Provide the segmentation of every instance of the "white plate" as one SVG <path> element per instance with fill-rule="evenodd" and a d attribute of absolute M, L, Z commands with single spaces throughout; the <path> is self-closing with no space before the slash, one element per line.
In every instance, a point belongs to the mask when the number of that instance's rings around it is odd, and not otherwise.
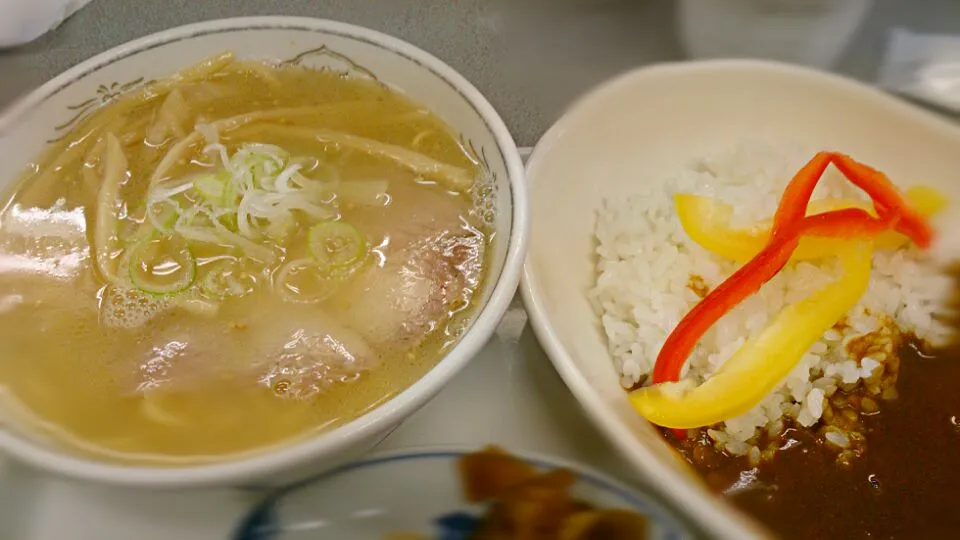
<path fill-rule="evenodd" d="M 587 299 L 587 292 L 595 283 L 595 216 L 604 199 L 621 199 L 637 192 L 637 182 L 663 182 L 697 159 L 730 149 L 741 141 L 750 140 L 840 150 L 909 183 L 919 181 L 942 189 L 955 201 L 960 190 L 960 128 L 868 86 L 830 74 L 770 62 L 750 61 L 701 61 L 644 68 L 615 78 L 580 100 L 540 141 L 528 163 L 527 174 L 531 205 L 531 239 L 521 287 L 534 329 L 555 367 L 588 414 L 628 460 L 663 493 L 717 536 L 736 540 L 763 535 L 712 493 L 652 426 L 636 414 L 618 381 L 599 320 Z"/>
<path fill-rule="evenodd" d="M 447 540 L 468 540 L 485 508 L 481 505 L 469 505 L 462 501 L 462 485 L 456 467 L 458 460 L 471 450 L 463 449 L 418 449 L 380 455 L 349 465 L 313 480 L 301 483 L 268 498 L 245 517 L 235 534 L 235 540 L 293 540 L 322 539 L 350 540 L 385 538 L 387 534 L 400 532 L 421 534 L 426 537 Z M 518 457 L 544 471 L 564 467 L 574 472 L 578 478 L 571 491 L 576 498 L 599 508 L 633 510 L 647 517 L 649 539 L 654 540 L 676 540 L 689 536 L 679 523 L 650 498 L 607 477 L 584 467 L 550 458 L 513 453 Z"/>

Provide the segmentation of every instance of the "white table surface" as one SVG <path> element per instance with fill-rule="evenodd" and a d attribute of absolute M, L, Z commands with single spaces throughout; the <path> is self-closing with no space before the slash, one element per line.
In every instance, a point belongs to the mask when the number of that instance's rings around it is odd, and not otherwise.
<path fill-rule="evenodd" d="M 518 294 L 494 335 L 478 356 L 433 400 L 407 420 L 375 449 L 383 450 L 442 445 L 479 446 L 494 443 L 510 449 L 531 451 L 583 463 L 643 490 L 645 482 L 633 473 L 586 417 L 537 342 Z M 239 520 L 260 497 L 254 494 L 224 490 L 198 491 L 172 493 L 110 488 L 49 476 L 0 459 L 0 540 L 215 540 L 228 538 Z M 522 149 L 525 158 L 530 149 Z"/>

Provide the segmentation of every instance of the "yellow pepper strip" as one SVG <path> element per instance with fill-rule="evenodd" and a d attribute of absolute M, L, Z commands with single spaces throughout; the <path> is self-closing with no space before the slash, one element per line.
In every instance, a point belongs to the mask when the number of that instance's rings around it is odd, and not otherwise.
<path fill-rule="evenodd" d="M 867 289 L 871 273 L 873 244 L 870 240 L 839 240 L 843 247 L 838 253 L 843 269 L 841 278 L 805 299 L 784 308 L 762 332 L 750 339 L 710 377 L 700 386 L 684 392 L 683 383 L 667 383 L 641 388 L 630 393 L 629 398 L 638 413 L 656 425 L 677 429 L 687 429 L 712 425 L 748 412 L 785 379 L 809 348 L 856 304 Z"/>
<path fill-rule="evenodd" d="M 688 194 L 677 194 L 674 198 L 676 212 L 683 228 L 690 238 L 707 250 L 728 259 L 745 262 L 753 258 L 768 243 L 771 226 L 769 220 L 749 229 L 734 229 L 729 226 L 734 211 L 732 206 L 716 199 Z M 912 206 L 926 218 L 942 211 L 949 204 L 944 194 L 929 186 L 914 186 L 906 191 L 905 196 Z M 806 237 L 801 240 L 790 261 L 817 259 L 837 255 L 842 246 L 846 245 L 844 241 L 831 238 Z M 806 215 L 811 215 L 846 208 L 861 208 L 876 216 L 872 202 L 854 199 L 823 199 L 810 202 Z M 897 249 L 908 241 L 907 237 L 891 229 L 875 239 L 875 248 L 883 250 Z"/>

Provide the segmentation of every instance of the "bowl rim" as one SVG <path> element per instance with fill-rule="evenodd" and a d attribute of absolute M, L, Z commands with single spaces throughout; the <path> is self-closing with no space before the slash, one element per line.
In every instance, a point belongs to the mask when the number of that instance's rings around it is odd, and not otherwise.
<path fill-rule="evenodd" d="M 473 84 L 437 57 L 401 39 L 361 26 L 321 18 L 277 16 L 254 16 L 211 20 L 175 27 L 127 42 L 88 59 L 57 76 L 26 95 L 0 114 L 0 134 L 17 126 L 21 117 L 60 90 L 114 62 L 168 44 L 209 34 L 251 30 L 300 30 L 335 35 L 377 46 L 392 54 L 407 58 L 446 82 L 474 109 L 492 135 L 506 168 L 511 204 L 511 224 L 502 271 L 488 286 L 492 287 L 488 300 L 480 309 L 474 322 L 460 340 L 432 369 L 410 386 L 368 412 L 336 428 L 296 441 L 218 462 L 176 466 L 148 466 L 107 463 L 43 446 L 0 426 L 0 450 L 29 465 L 68 477 L 116 486 L 167 489 L 225 486 L 242 487 L 242 483 L 262 478 L 273 472 L 290 470 L 324 458 L 331 458 L 381 434 L 384 438 L 405 419 L 433 398 L 486 344 L 516 293 L 529 235 L 528 210 L 524 167 L 513 137 L 496 110 Z"/>
<path fill-rule="evenodd" d="M 375 452 L 359 460 L 287 485 L 271 492 L 258 502 L 240 519 L 232 537 L 238 540 L 260 537 L 250 533 L 268 522 L 276 519 L 275 508 L 283 500 L 330 478 L 348 474 L 361 469 L 394 464 L 405 461 L 449 461 L 482 450 L 481 446 L 452 444 L 413 447 Z M 656 524 L 667 529 L 666 540 L 679 540 L 689 534 L 689 525 L 657 496 L 645 490 L 624 483 L 603 472 L 581 462 L 538 452 L 505 448 L 508 455 L 541 469 L 568 469 L 576 475 L 577 482 L 587 483 L 602 491 L 611 493 L 648 517 Z"/>
<path fill-rule="evenodd" d="M 562 345 L 552 321 L 552 317 L 542 301 L 544 291 L 528 260 L 524 262 L 520 290 L 534 332 L 560 376 L 592 421 L 632 467 L 651 480 L 653 487 L 713 535 L 731 540 L 762 537 L 766 535 L 749 516 L 681 477 L 670 468 L 659 466 L 660 460 L 646 445 L 636 440 L 604 403 L 604 399 L 578 368 L 571 353 Z M 547 181 L 539 171 L 555 143 L 594 105 L 623 90 L 650 78 L 662 78 L 695 73 L 763 73 L 801 78 L 839 92 L 850 94 L 923 124 L 926 128 L 960 139 L 960 130 L 935 114 L 871 86 L 847 77 L 810 68 L 775 61 L 740 59 L 712 59 L 657 64 L 630 70 L 597 85 L 578 98 L 539 140 L 527 162 L 527 183 Z M 537 227 L 531 208 L 531 228 Z"/>

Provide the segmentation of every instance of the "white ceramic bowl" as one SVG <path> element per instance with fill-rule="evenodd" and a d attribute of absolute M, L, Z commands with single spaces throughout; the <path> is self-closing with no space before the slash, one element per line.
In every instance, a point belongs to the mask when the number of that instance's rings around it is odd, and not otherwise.
<path fill-rule="evenodd" d="M 144 82 L 163 77 L 223 50 L 233 50 L 239 57 L 278 60 L 298 59 L 304 65 L 333 69 L 356 77 L 374 77 L 430 108 L 448 123 L 478 155 L 487 180 L 496 188 L 496 235 L 489 283 L 474 321 L 459 343 L 423 378 L 385 404 L 343 426 L 291 446 L 240 461 L 181 468 L 148 468 L 105 464 L 74 456 L 23 430 L 0 429 L 0 449 L 39 468 L 89 480 L 148 487 L 175 487 L 265 485 L 289 479 L 307 466 L 311 471 L 332 467 L 371 448 L 402 421 L 433 397 L 485 345 L 516 291 L 528 232 L 526 199 L 522 162 L 512 137 L 493 107 L 468 81 L 438 59 L 402 41 L 371 30 L 335 22 L 305 18 L 257 17 L 206 22 L 174 29 L 128 43 L 80 64 L 29 95 L 0 118 L 0 189 L 6 188 L 28 161 L 40 152 L 46 141 L 57 137 L 63 126 L 85 109 L 77 104 L 101 104 L 117 92 L 134 89 Z"/>
<path fill-rule="evenodd" d="M 531 199 L 531 243 L 524 269 L 522 292 L 536 333 L 561 376 L 593 420 L 628 459 L 668 497 L 719 538 L 740 539 L 761 535 L 745 518 L 712 494 L 650 425 L 633 411 L 616 375 L 598 319 L 585 296 L 595 282 L 593 228 L 602 200 L 630 196 L 638 182 L 658 182 L 679 171 L 694 159 L 728 149 L 745 139 L 791 142 L 814 148 L 831 148 L 848 152 L 897 178 L 909 178 L 946 189 L 956 201 L 960 163 L 960 128 L 862 84 L 811 70 L 758 61 L 707 61 L 682 64 L 667 64 L 628 73 L 600 87 L 582 99 L 542 138 L 529 160 L 527 173 Z"/>

